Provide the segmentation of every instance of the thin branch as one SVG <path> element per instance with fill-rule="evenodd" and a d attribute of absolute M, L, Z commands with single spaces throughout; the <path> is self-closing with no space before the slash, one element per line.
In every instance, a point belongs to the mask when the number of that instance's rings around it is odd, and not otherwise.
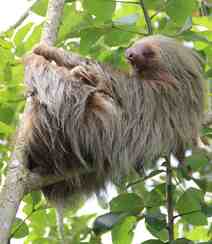
<path fill-rule="evenodd" d="M 166 199 L 167 203 L 168 221 L 167 220 L 168 224 L 167 228 L 168 230 L 169 242 L 171 243 L 174 239 L 174 230 L 173 207 L 173 202 L 172 181 L 172 170 L 170 162 L 170 157 L 168 158 L 167 156 L 166 161 Z"/>
<path fill-rule="evenodd" d="M 161 13 L 161 11 L 157 11 L 152 15 L 151 14 L 150 18 L 152 21 L 154 17 L 155 18 L 157 16 Z"/>
<path fill-rule="evenodd" d="M 150 17 L 151 20 L 154 18 L 164 10 L 170 5 L 171 1 L 169 2 L 168 2 L 164 5 L 159 7 L 155 13 L 151 16 Z"/>
<path fill-rule="evenodd" d="M 192 214 L 201 212 L 201 208 L 200 210 L 195 210 L 188 212 L 187 212 L 173 216 L 173 220 L 179 217 L 180 217 Z"/>
<path fill-rule="evenodd" d="M 126 185 L 126 188 L 129 188 L 144 181 L 153 177 L 162 173 L 166 173 L 165 172 L 164 170 L 158 170 L 157 174 L 154 174 L 150 173 L 150 174 L 145 176 L 142 178 L 129 183 Z"/>
<path fill-rule="evenodd" d="M 149 15 L 143 0 L 140 0 L 140 5 L 142 8 L 144 15 L 145 21 L 147 26 L 148 34 L 151 35 L 153 34 L 153 29 L 150 16 Z"/>
<path fill-rule="evenodd" d="M 21 221 L 24 221 L 20 223 L 15 230 L 11 233 L 10 238 L 11 239 L 19 230 L 23 225 L 25 222 L 26 224 L 26 220 L 28 220 L 32 215 L 34 213 L 38 210 L 40 209 L 32 209 L 32 211 Z"/>
<path fill-rule="evenodd" d="M 47 19 L 46 21 L 43 29 L 42 42 L 44 42 L 49 45 L 53 46 L 56 41 L 57 35 L 58 30 L 60 22 L 60 17 L 62 14 L 64 4 L 65 0 L 50 0 L 49 3 L 49 5 L 47 13 Z"/>

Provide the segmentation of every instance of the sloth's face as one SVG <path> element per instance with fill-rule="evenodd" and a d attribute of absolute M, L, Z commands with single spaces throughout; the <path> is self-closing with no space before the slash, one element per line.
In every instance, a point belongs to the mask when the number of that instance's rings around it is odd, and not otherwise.
<path fill-rule="evenodd" d="M 155 44 L 146 42 L 147 41 L 140 41 L 136 42 L 136 43 L 126 50 L 125 54 L 128 61 L 132 66 L 135 71 L 141 73 L 151 68 L 152 69 L 159 59 L 159 53 L 158 49 Z"/>

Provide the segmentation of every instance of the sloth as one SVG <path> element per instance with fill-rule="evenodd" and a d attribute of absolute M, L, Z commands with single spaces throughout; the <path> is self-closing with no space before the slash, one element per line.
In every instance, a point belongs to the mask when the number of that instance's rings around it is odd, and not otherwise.
<path fill-rule="evenodd" d="M 29 170 L 37 172 L 42 175 L 59 175 L 64 176 L 64 181 L 45 187 L 42 190 L 49 200 L 55 200 L 64 201 L 68 198 L 78 195 L 87 196 L 104 188 L 107 183 L 128 174 L 134 168 L 140 168 L 147 165 L 163 156 L 169 156 L 172 152 L 180 161 L 183 157 L 185 150 L 190 146 L 195 146 L 203 117 L 203 64 L 201 58 L 191 49 L 171 38 L 158 35 L 154 35 L 140 39 L 125 51 L 126 58 L 131 68 L 131 72 L 118 70 L 109 65 L 99 63 L 95 60 L 84 58 L 76 54 L 69 53 L 61 49 L 42 44 L 35 48 L 32 53 L 25 58 L 26 85 L 30 100 L 30 108 L 26 113 L 21 133 L 24 143 L 24 152 L 26 164 Z"/>

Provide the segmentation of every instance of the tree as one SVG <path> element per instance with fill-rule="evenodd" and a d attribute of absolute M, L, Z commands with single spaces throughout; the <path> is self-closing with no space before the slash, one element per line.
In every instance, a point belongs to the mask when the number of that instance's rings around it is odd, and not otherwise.
<path fill-rule="evenodd" d="M 65 235 L 69 243 L 87 243 L 101 243 L 100 238 L 101 234 L 111 230 L 113 243 L 132 243 L 133 231 L 138 222 L 145 218 L 146 227 L 151 234 L 156 237 L 157 241 L 150 240 L 143 243 L 162 243 L 173 240 L 173 230 L 175 239 L 184 238 L 171 243 L 192 243 L 192 241 L 209 241 L 212 237 L 210 233 L 211 226 L 207 219 L 212 216 L 210 195 L 212 190 L 210 177 L 211 167 L 209 161 L 210 155 L 200 150 L 187 157 L 185 166 L 189 166 L 194 173 L 190 176 L 187 167 L 170 167 L 169 160 L 165 161 L 168 165 L 150 169 L 145 176 L 134 179 L 135 175 L 129 175 L 118 188 L 120 194 L 109 203 L 109 213 L 95 219 L 93 228 L 89 228 L 87 224 L 95 215 L 77 217 L 75 214 L 77 209 L 71 209 L 66 211 L 67 222 L 65 226 Z M 209 20 L 210 6 L 207 1 L 190 0 L 186 2 L 181 0 L 121 1 L 104 0 L 74 1 L 65 1 L 64 10 L 58 35 L 56 45 L 96 59 L 102 62 L 110 62 L 116 67 L 127 68 L 124 58 L 123 51 L 135 37 L 158 33 L 169 35 L 191 43 L 206 60 L 206 73 L 208 81 L 208 92 L 210 88 L 211 69 L 210 56 L 211 35 L 210 31 L 212 27 Z M 0 78 L 2 80 L 0 104 L 1 168 L 2 176 L 6 174 L 5 166 L 9 160 L 5 183 L 0 196 L 1 225 L 0 234 L 1 243 L 7 243 L 7 237 L 14 238 L 26 237 L 26 242 L 40 243 L 59 242 L 56 230 L 55 211 L 48 206 L 38 191 L 30 192 L 61 179 L 44 178 L 28 172 L 21 163 L 22 156 L 19 152 L 20 140 L 10 161 L 12 149 L 9 139 L 14 131 L 24 107 L 25 101 L 23 94 L 23 68 L 18 59 L 28 51 L 40 40 L 43 24 L 23 22 L 23 17 L 18 23 L 0 36 L 1 67 Z M 53 46 L 56 36 L 56 31 L 60 18 L 63 1 L 50 2 L 48 14 L 50 22 L 45 25 L 43 39 Z M 31 10 L 38 15 L 46 16 L 47 1 L 39 0 L 32 6 Z M 23 211 L 26 215 L 25 219 L 13 219 L 22 198 L 27 193 L 23 201 L 25 205 Z M 203 138 L 210 138 L 212 132 L 210 127 L 205 127 L 202 132 Z M 161 207 L 165 207 L 167 202 L 168 213 L 168 226 L 165 214 L 161 211 Z M 187 181 L 195 183 L 195 187 L 187 188 Z M 150 178 L 152 183 L 151 190 L 146 183 Z M 46 229 L 48 225 L 49 230 L 46 236 Z M 10 225 L 14 222 L 11 232 Z M 207 105 L 210 109 L 210 99 Z"/>

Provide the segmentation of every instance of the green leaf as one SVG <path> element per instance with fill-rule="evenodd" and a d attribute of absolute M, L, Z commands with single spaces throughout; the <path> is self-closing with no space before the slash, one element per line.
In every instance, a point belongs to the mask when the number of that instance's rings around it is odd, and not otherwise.
<path fill-rule="evenodd" d="M 208 77 L 212 77 L 212 70 L 211 67 L 208 71 L 207 69 L 206 76 Z M 204 133 L 204 129 L 211 129 L 209 131 L 211 136 L 212 134 L 212 128 L 209 128 L 207 127 L 202 129 L 202 134 L 203 132 Z M 206 133 L 206 135 L 207 135 L 207 134 Z M 203 135 L 204 135 L 204 134 L 203 134 Z"/>
<path fill-rule="evenodd" d="M 165 243 L 159 240 L 153 239 L 152 239 L 150 240 L 148 240 L 141 243 L 144 244 L 162 244 Z"/>
<path fill-rule="evenodd" d="M 208 241 L 210 239 L 211 233 L 207 226 L 195 226 L 195 227 L 189 230 L 188 230 L 184 233 L 186 238 L 187 238 L 195 242 L 195 244 L 197 240 Z"/>
<path fill-rule="evenodd" d="M 8 124 L 12 123 L 14 119 L 14 107 L 8 106 L 0 106 L 0 121 L 7 125 L 8 127 Z M 2 95 L 1 92 L 0 95 Z"/>
<path fill-rule="evenodd" d="M 72 32 L 77 31 L 84 26 L 84 24 L 88 25 L 88 21 L 85 20 L 85 24 L 83 21 L 84 16 L 85 17 L 81 12 L 77 11 L 76 10 L 73 5 L 68 5 L 66 4 L 63 11 L 63 15 L 61 20 L 61 24 L 60 26 L 58 35 L 57 40 L 59 42 L 63 41 L 69 37 Z M 71 15 L 71 20 L 70 18 Z"/>
<path fill-rule="evenodd" d="M 148 193 L 148 195 L 145 200 L 144 198 L 145 204 L 146 206 L 151 207 L 155 207 L 163 205 L 165 200 L 166 192 L 166 187 L 165 183 L 163 183 L 158 185 L 152 190 L 152 191 Z"/>
<path fill-rule="evenodd" d="M 11 234 L 12 232 L 12 236 L 17 239 L 22 238 L 28 235 L 29 233 L 28 226 L 24 223 L 22 219 L 18 218 L 16 218 L 13 224 Z"/>
<path fill-rule="evenodd" d="M 181 214 L 183 219 L 187 222 L 194 225 L 205 225 L 207 224 L 207 220 L 206 216 L 202 211 L 202 204 L 204 196 L 202 192 L 201 191 L 194 188 L 190 188 L 185 192 L 184 192 L 177 202 L 176 209 L 178 210 L 179 214 Z"/>
<path fill-rule="evenodd" d="M 212 137 L 212 128 L 205 127 L 203 128 L 202 128 L 201 132 L 202 136 L 208 136 Z M 210 70 L 211 72 L 211 77 L 212 75 L 212 69 Z M 210 74 L 207 75 L 210 76 Z"/>
<path fill-rule="evenodd" d="M 139 213 L 144 209 L 144 205 L 143 201 L 139 196 L 134 193 L 124 193 L 126 194 L 122 194 L 115 198 L 110 202 L 110 210 L 113 212 L 124 212 Z"/>
<path fill-rule="evenodd" d="M 35 191 L 31 193 L 32 200 L 33 206 L 36 206 L 39 202 L 40 204 L 41 198 L 41 193 L 39 191 Z"/>
<path fill-rule="evenodd" d="M 7 63 L 4 68 L 4 81 L 9 82 L 12 80 L 12 69 L 10 64 L 8 63 Z"/>
<path fill-rule="evenodd" d="M 204 16 L 199 17 L 193 17 L 193 22 L 194 24 L 199 26 L 200 25 L 205 27 L 210 31 L 212 31 L 212 16 Z"/>
<path fill-rule="evenodd" d="M 149 232 L 154 236 L 162 241 L 166 241 L 168 238 L 168 231 L 166 227 L 165 226 L 165 220 L 166 216 L 157 211 L 157 212 L 150 214 L 147 215 L 152 216 L 152 219 L 155 215 L 155 219 L 150 220 L 150 223 L 152 224 L 148 224 L 145 220 L 146 227 Z M 161 226 L 166 228 L 162 228 L 157 224 L 161 224 L 163 225 Z M 162 215 L 164 216 L 161 216 L 161 220 L 159 217 L 156 217 L 161 215 Z M 157 230 L 162 229 L 159 231 Z"/>
<path fill-rule="evenodd" d="M 24 44 L 25 50 L 26 52 L 31 50 L 35 44 L 36 44 L 40 41 L 43 25 L 40 25 L 36 26 L 33 30 L 33 31 L 29 37 L 28 37 L 26 42 Z"/>
<path fill-rule="evenodd" d="M 139 14 L 130 14 L 132 15 L 125 16 L 120 18 L 113 21 L 115 25 L 130 25 L 134 24 L 138 21 L 139 17 Z"/>
<path fill-rule="evenodd" d="M 32 6 L 31 10 L 35 13 L 42 16 L 46 16 L 46 13 L 48 5 L 48 0 L 40 0 L 36 1 L 36 3 Z"/>
<path fill-rule="evenodd" d="M 128 45 L 129 43 L 129 42 L 134 35 L 134 34 L 130 32 L 131 31 L 134 31 L 132 27 L 132 29 L 129 29 L 129 26 L 125 25 L 120 27 L 118 26 L 117 25 L 118 29 L 114 28 L 111 27 L 107 28 L 107 30 L 104 36 L 105 43 L 110 46 L 115 46 Z M 127 31 L 128 30 L 129 30 L 129 32 Z"/>
<path fill-rule="evenodd" d="M 41 209 L 41 211 L 39 207 L 39 210 L 34 212 L 33 213 L 28 219 L 29 219 L 29 225 L 30 229 L 32 228 L 34 233 L 39 237 L 44 235 L 46 231 L 46 228 L 49 228 L 49 230 L 54 232 L 55 235 L 57 235 L 56 232 L 56 222 L 55 211 L 53 208 L 45 209 Z"/>
<path fill-rule="evenodd" d="M 166 10 L 167 14 L 172 18 L 172 20 L 178 24 L 182 25 L 186 21 L 187 17 L 191 16 L 193 11 L 198 7 L 196 0 L 191 0 L 187 1 L 181 0 L 168 0 Z"/>
<path fill-rule="evenodd" d="M 149 214 L 145 216 L 145 220 L 146 224 L 147 224 L 152 228 L 150 229 L 154 229 L 156 232 L 160 232 L 161 230 L 166 228 L 166 216 L 160 213 L 156 214 Z"/>
<path fill-rule="evenodd" d="M 0 133 L 7 134 L 5 135 L 9 135 L 13 133 L 14 133 L 15 129 L 1 121 L 0 122 Z"/>
<path fill-rule="evenodd" d="M 190 244 L 194 243 L 190 240 L 183 238 L 179 238 L 181 239 L 178 239 L 174 241 L 173 241 L 169 244 Z"/>
<path fill-rule="evenodd" d="M 114 225 L 118 223 L 125 218 L 128 214 L 126 213 L 109 213 L 100 216 L 96 218 L 93 225 L 93 229 L 96 234 L 104 233 L 105 232 L 111 230 L 111 229 Z"/>
<path fill-rule="evenodd" d="M 212 205 L 210 206 L 206 204 L 205 203 L 202 207 L 203 212 L 204 212 L 207 217 L 212 217 Z"/>
<path fill-rule="evenodd" d="M 178 33 L 178 34 L 182 34 L 182 33 L 187 31 L 191 29 L 192 27 L 192 17 L 190 16 L 188 17 L 187 18 L 184 24 Z"/>
<path fill-rule="evenodd" d="M 14 40 L 14 44 L 15 42 L 16 47 L 23 45 L 23 41 L 26 36 L 31 29 L 33 25 L 33 23 L 29 23 L 27 24 L 18 30 L 18 31 L 15 35 Z"/>
<path fill-rule="evenodd" d="M 212 241 L 207 241 L 209 242 L 199 242 L 196 244 L 212 244 Z"/>
<path fill-rule="evenodd" d="M 157 10 L 157 9 L 162 7 L 164 5 L 165 1 L 163 0 L 144 0 L 144 4 L 147 8 Z"/>
<path fill-rule="evenodd" d="M 0 72 L 2 68 L 3 69 L 6 64 L 11 63 L 14 61 L 14 55 L 13 57 L 12 53 L 10 49 L 5 49 L 0 46 L 0 58 L 1 56 L 0 63 Z"/>
<path fill-rule="evenodd" d="M 146 176 L 145 175 L 144 180 L 146 180 L 158 175 L 165 172 L 164 170 L 155 170 L 153 171 Z M 163 188 L 165 186 L 159 185 Z"/>
<path fill-rule="evenodd" d="M 95 45 L 96 41 L 100 38 L 103 33 L 104 32 L 100 30 L 102 29 L 95 28 L 91 28 L 93 29 L 89 29 L 81 31 L 81 33 L 80 50 L 82 54 L 86 54 L 89 53 L 90 50 L 93 45 Z"/>
<path fill-rule="evenodd" d="M 185 158 L 185 162 L 186 166 L 189 166 L 193 171 L 197 171 L 201 168 L 205 166 L 209 163 L 209 161 L 207 157 L 203 151 L 195 151 L 197 152 L 192 152 L 194 153 L 190 156 Z"/>
<path fill-rule="evenodd" d="M 205 192 L 209 189 L 207 189 L 208 187 L 208 183 L 206 179 L 196 179 L 192 177 L 192 179 L 199 187 L 200 188 Z"/>
<path fill-rule="evenodd" d="M 5 49 L 11 49 L 12 48 L 12 44 L 10 40 L 6 40 L 5 38 L 1 37 L 0 38 L 0 46 Z"/>
<path fill-rule="evenodd" d="M 25 48 L 25 44 L 24 46 L 25 43 L 21 43 L 20 45 L 16 47 L 16 55 L 19 57 L 23 56 L 26 52 Z"/>
<path fill-rule="evenodd" d="M 130 217 L 125 218 L 122 222 L 115 226 L 114 227 L 112 231 L 112 238 L 113 244 L 130 244 L 132 243 L 133 235 L 133 231 L 135 227 L 136 221 L 136 217 L 132 216 L 128 216 Z"/>
<path fill-rule="evenodd" d="M 54 240 L 51 238 L 46 238 L 36 237 L 38 236 L 34 234 L 33 239 L 32 237 L 32 241 L 28 242 L 27 240 L 27 243 L 40 244 L 58 244 L 58 240 Z"/>
<path fill-rule="evenodd" d="M 185 39 L 183 40 L 190 41 L 196 42 L 197 41 L 209 44 L 210 42 L 207 36 L 208 35 L 203 35 L 203 32 L 201 32 L 201 34 L 191 31 L 188 31 L 184 33 L 183 32 L 182 37 Z"/>
<path fill-rule="evenodd" d="M 17 65 L 11 67 L 12 76 L 12 80 L 10 82 L 15 85 L 20 86 L 24 87 L 23 86 L 23 82 L 24 72 L 24 66 L 21 64 Z M 23 90 L 22 88 L 21 90 Z"/>
<path fill-rule="evenodd" d="M 102 20 L 109 20 L 111 19 L 116 6 L 115 1 L 109 0 L 105 1 L 93 0 L 86 1 L 88 0 L 84 0 L 83 3 L 83 7 L 88 13 L 96 16 L 96 18 L 98 18 Z"/>

